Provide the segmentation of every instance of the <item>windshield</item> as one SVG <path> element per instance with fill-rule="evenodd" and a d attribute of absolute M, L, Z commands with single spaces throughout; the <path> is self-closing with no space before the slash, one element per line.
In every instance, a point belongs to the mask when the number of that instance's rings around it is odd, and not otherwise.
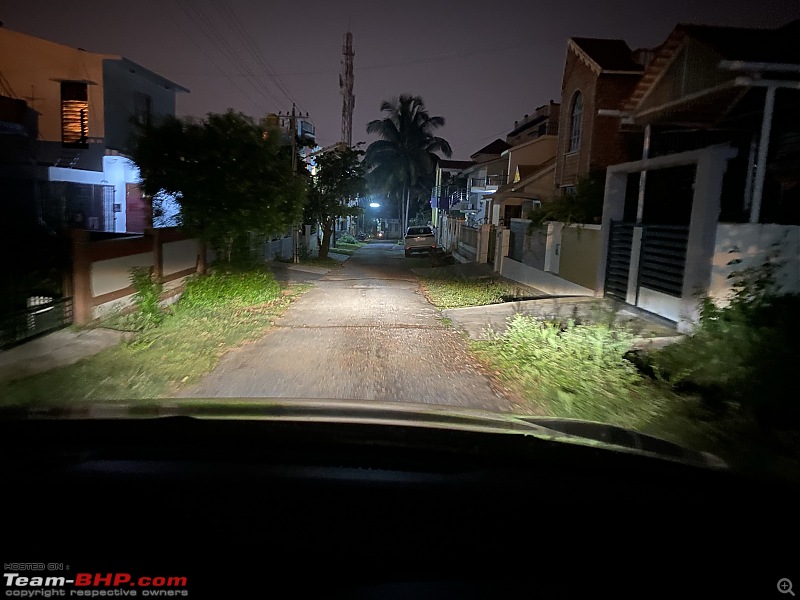
<path fill-rule="evenodd" d="M 18 2 L 4 7 L 0 39 L 0 197 L 3 201 L 0 403 L 36 414 L 130 415 L 144 407 L 181 407 L 208 398 L 229 418 L 249 418 L 237 400 L 391 403 L 442 412 L 481 411 L 494 417 L 523 418 L 580 439 L 590 429 L 558 425 L 560 419 L 587 421 L 645 435 L 717 457 L 733 470 L 793 479 L 800 473 L 800 411 L 795 391 L 800 305 L 800 103 L 797 11 L 793 2 L 681 3 L 632 2 L 542 6 L 527 1 L 472 7 L 455 3 L 318 4 L 297 10 L 231 0 L 216 2 L 73 5 Z"/>

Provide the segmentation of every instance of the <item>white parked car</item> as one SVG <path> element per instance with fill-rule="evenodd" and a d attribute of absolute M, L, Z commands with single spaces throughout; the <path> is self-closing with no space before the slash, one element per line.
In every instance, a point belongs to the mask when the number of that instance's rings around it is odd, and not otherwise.
<path fill-rule="evenodd" d="M 413 226 L 408 228 L 404 239 L 405 247 L 405 256 L 408 257 L 415 253 L 421 253 L 432 254 L 436 249 L 436 241 L 431 227 L 427 226 Z"/>

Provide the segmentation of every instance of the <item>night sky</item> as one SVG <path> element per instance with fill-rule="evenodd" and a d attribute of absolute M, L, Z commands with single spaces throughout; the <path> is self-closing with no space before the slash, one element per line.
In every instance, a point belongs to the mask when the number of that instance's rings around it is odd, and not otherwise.
<path fill-rule="evenodd" d="M 606 1 L 585 0 L 536 2 L 531 0 L 455 1 L 422 0 L 384 1 L 332 0 L 310 2 L 234 0 L 141 0 L 134 2 L 83 0 L 76 2 L 0 0 L 0 20 L 11 29 L 95 52 L 120 54 L 189 88 L 191 93 L 178 96 L 178 110 L 180 115 L 198 115 L 233 108 L 253 116 L 291 109 L 292 100 L 314 120 L 320 145 L 338 142 L 341 128 L 341 98 L 338 85 L 343 35 L 349 29 L 354 35 L 356 100 L 352 141 L 372 141 L 365 134 L 365 123 L 380 116 L 379 102 L 405 92 L 422 96 L 432 115 L 444 115 L 448 124 L 439 133 L 453 145 L 454 158 L 463 159 L 496 137 L 503 137 L 522 116 L 552 99 L 558 101 L 567 37 L 622 37 L 632 48 L 658 46 L 678 22 L 736 26 L 775 27 L 800 16 L 800 0 L 673 0 L 668 2 L 616 0 Z M 280 85 L 265 75 L 269 68 L 279 75 Z"/>

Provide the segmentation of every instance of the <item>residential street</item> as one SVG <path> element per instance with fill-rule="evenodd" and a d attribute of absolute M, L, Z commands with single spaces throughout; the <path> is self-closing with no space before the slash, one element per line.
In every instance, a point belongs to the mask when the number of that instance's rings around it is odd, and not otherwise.
<path fill-rule="evenodd" d="M 511 402 L 496 391 L 468 354 L 465 342 L 459 333 L 441 324 L 438 311 L 419 292 L 417 280 L 408 267 L 402 247 L 391 243 L 374 243 L 363 247 L 339 269 L 335 269 L 317 281 L 311 289 L 293 304 L 264 338 L 228 353 L 202 382 L 183 391 L 182 396 L 203 397 L 281 397 L 355 399 L 443 404 L 492 410 L 512 410 Z"/>

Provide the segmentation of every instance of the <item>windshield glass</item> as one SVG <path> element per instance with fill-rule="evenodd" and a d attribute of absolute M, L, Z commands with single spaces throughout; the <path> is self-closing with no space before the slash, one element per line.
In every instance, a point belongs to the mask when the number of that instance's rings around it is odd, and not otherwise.
<path fill-rule="evenodd" d="M 557 425 L 560 419 L 584 420 L 646 435 L 718 458 L 732 469 L 794 479 L 800 471 L 800 411 L 792 369 L 800 357 L 794 332 L 800 331 L 800 104 L 797 6 L 794 2 L 681 3 L 629 2 L 547 6 L 517 0 L 479 8 L 458 3 L 318 3 L 303 9 L 232 0 L 216 2 L 73 5 L 17 2 L 4 7 L 0 34 L 0 198 L 3 202 L 0 403 L 36 414 L 103 414 L 161 406 L 162 413 L 207 398 L 228 418 L 249 418 L 237 399 L 381 403 L 529 419 L 579 438 L 591 430 Z"/>

